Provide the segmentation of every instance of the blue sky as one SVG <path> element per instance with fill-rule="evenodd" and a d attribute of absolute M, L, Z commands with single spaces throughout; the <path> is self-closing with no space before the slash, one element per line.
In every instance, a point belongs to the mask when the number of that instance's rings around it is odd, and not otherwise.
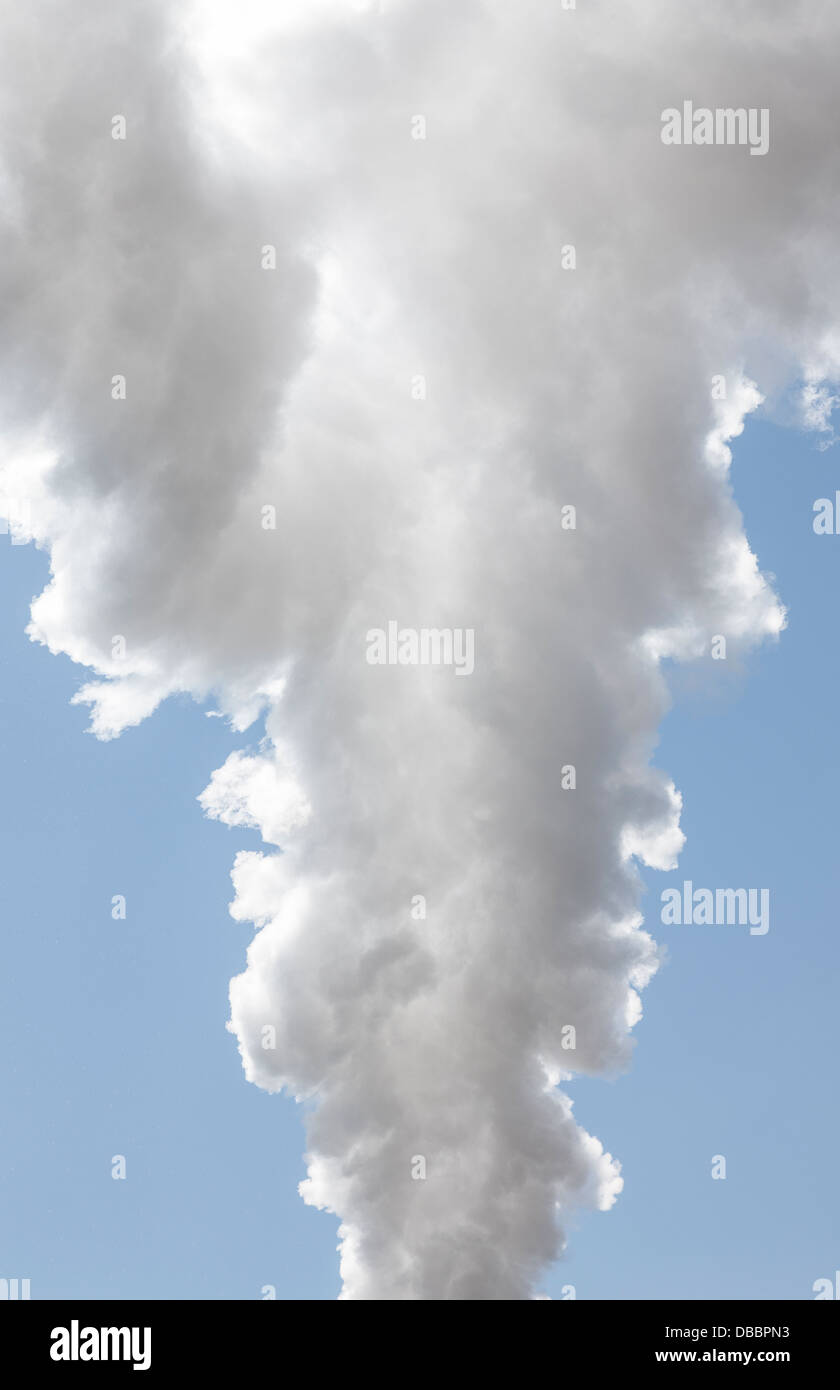
<path fill-rule="evenodd" d="M 229 919 L 230 867 L 237 848 L 259 848 L 258 835 L 204 820 L 195 799 L 232 748 L 254 745 L 185 699 L 170 701 L 141 726 L 104 745 L 85 733 L 86 711 L 68 703 L 86 673 L 24 637 L 29 601 L 47 579 L 46 555 L 0 537 L 0 734 L 5 791 L 0 828 L 3 891 L 2 1096 L 5 1135 L 0 1158 L 0 1276 L 30 1278 L 33 1297 L 257 1298 L 272 1283 L 279 1298 L 334 1299 L 339 1289 L 335 1219 L 306 1207 L 297 1194 L 304 1142 L 298 1106 L 246 1083 L 233 1038 L 225 1029 L 228 980 L 242 968 L 250 929 Z M 788 630 L 738 672 L 719 662 L 673 672 L 675 707 L 665 722 L 657 760 L 683 792 L 686 844 L 676 873 L 647 873 L 647 927 L 667 943 L 667 962 L 646 991 L 633 1068 L 623 1078 L 571 1083 L 577 1118 L 622 1161 L 626 1187 L 613 1211 L 575 1219 L 566 1258 L 542 1284 L 553 1297 L 572 1283 L 579 1298 L 810 1298 L 814 1279 L 833 1276 L 840 1252 L 834 1160 L 840 1138 L 835 1101 L 838 857 L 836 851 L 836 606 L 840 537 L 815 537 L 811 523 L 814 498 L 835 495 L 836 455 L 757 417 L 735 445 L 734 482 L 751 543 L 789 610 Z M 764 938 L 733 927 L 665 927 L 659 923 L 659 893 L 688 877 L 697 885 L 770 887 L 772 927 Z M 726 1181 L 709 1177 L 714 1154 L 727 1157 Z M 114 1154 L 126 1155 L 127 1180 L 110 1177 Z M 126 921 L 110 917 L 115 893 L 127 897 Z"/>
<path fill-rule="evenodd" d="M 750 541 L 765 571 L 775 573 L 789 621 L 779 643 L 755 652 L 741 673 L 718 661 L 672 673 L 676 705 L 664 723 L 657 762 L 672 774 L 684 797 L 682 826 L 687 838 L 677 872 L 646 875 L 645 923 L 667 946 L 667 962 L 646 991 L 633 1069 L 617 1081 L 573 1083 L 577 1116 L 619 1154 L 626 1189 L 611 1213 L 586 1218 L 571 1242 L 562 1281 L 575 1284 L 579 1297 L 809 1298 L 815 1278 L 833 1277 L 840 1251 L 837 1190 L 831 1174 L 839 1137 L 835 1086 L 838 947 L 836 928 L 840 872 L 836 847 L 836 725 L 838 666 L 835 634 L 840 538 L 813 535 L 813 500 L 835 494 L 836 454 L 814 450 L 812 439 L 756 418 L 734 446 L 734 485 Z M 689 879 L 698 886 L 769 887 L 772 923 L 766 937 L 736 927 L 664 926 L 659 922 L 661 890 Z M 727 1180 L 711 1180 L 711 1161 L 717 1153 L 727 1157 Z M 559 1272 L 546 1289 L 559 1292 Z"/>
<path fill-rule="evenodd" d="M 246 743 L 187 699 L 170 701 L 152 718 L 117 741 L 102 744 L 85 732 L 85 711 L 67 705 L 83 674 L 66 658 L 52 656 L 23 636 L 29 599 L 44 584 L 46 556 L 3 539 L 0 548 L 2 647 L 2 743 L 5 787 L 0 834 L 4 896 L 2 994 L 4 1143 L 2 1149 L 2 1276 L 30 1278 L 32 1297 L 260 1298 L 263 1285 L 275 1284 L 278 1297 L 334 1298 L 338 1291 L 335 1220 L 305 1208 L 295 1189 L 304 1174 L 299 1107 L 245 1083 L 234 1038 L 226 1031 L 228 979 L 242 968 L 249 929 L 229 918 L 230 868 L 236 848 L 254 847 L 257 837 L 205 820 L 195 798 L 232 747 Z M 112 1155 L 126 1155 L 126 1180 L 111 1178 Z M 114 894 L 127 897 L 125 922 L 110 917 Z"/>

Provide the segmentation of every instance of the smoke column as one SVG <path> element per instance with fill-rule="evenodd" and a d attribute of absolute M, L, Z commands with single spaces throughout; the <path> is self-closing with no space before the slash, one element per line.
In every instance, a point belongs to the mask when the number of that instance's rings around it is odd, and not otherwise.
<path fill-rule="evenodd" d="M 14 527 L 50 552 L 51 582 L 33 604 L 30 636 L 94 671 L 80 693 L 99 739 L 115 738 L 179 690 L 207 699 L 254 743 L 211 774 L 200 800 L 207 815 L 258 831 L 265 846 L 236 856 L 232 914 L 256 927 L 243 972 L 231 982 L 231 1024 L 249 1081 L 308 1100 L 306 1201 L 340 1216 L 343 1299 L 529 1299 L 563 1246 L 564 1215 L 580 1205 L 608 1209 L 622 1188 L 619 1163 L 575 1121 L 563 1078 L 625 1069 L 658 950 L 639 919 L 640 864 L 671 868 L 681 847 L 679 792 L 651 762 L 668 697 L 663 660 L 707 660 L 711 639 L 724 635 L 731 660 L 784 627 L 784 612 L 751 552 L 729 481 L 729 445 L 752 410 L 806 380 L 805 421 L 819 429 L 838 358 L 836 51 L 840 14 L 831 4 L 714 1 L 689 10 L 653 0 L 563 8 L 536 0 L 395 0 L 382 4 L 180 5 L 131 0 L 75 7 L 37 0 L 2 14 L 1 492 Z M 659 113 L 690 98 L 698 105 L 770 109 L 771 149 L 664 146 Z M 391 624 L 474 633 L 475 667 L 370 664 L 368 634 Z"/>

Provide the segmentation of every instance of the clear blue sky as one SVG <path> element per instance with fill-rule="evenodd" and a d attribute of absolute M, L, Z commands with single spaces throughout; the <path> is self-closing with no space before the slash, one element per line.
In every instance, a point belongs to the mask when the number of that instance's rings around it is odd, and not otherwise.
<path fill-rule="evenodd" d="M 0 1149 L 0 1277 L 30 1278 L 32 1297 L 260 1298 L 262 1285 L 275 1284 L 278 1298 L 334 1299 L 339 1289 L 335 1220 L 304 1206 L 297 1193 L 304 1143 L 298 1106 L 246 1084 L 226 1021 L 228 979 L 242 968 L 250 928 L 228 918 L 229 870 L 237 848 L 258 848 L 256 835 L 205 821 L 195 799 L 232 748 L 252 744 L 186 700 L 170 702 L 142 726 L 105 745 L 85 733 L 86 710 L 68 704 L 86 674 L 24 637 L 29 601 L 47 580 L 46 556 L 0 536 L 0 736 L 4 791 L 0 811 L 3 918 L 0 1006 L 3 1143 Z M 840 1267 L 836 1155 L 840 1142 L 835 1085 L 838 975 L 837 726 L 839 538 L 813 535 L 813 499 L 835 494 L 837 455 L 814 451 L 811 440 L 753 418 L 735 447 L 734 482 L 751 542 L 789 609 L 789 629 L 738 673 L 720 662 L 674 672 L 675 708 L 664 723 L 658 759 L 683 793 L 686 846 L 675 874 L 647 873 L 646 925 L 668 945 L 668 961 L 646 991 L 633 1068 L 615 1081 L 573 1082 L 577 1117 L 622 1161 L 626 1188 L 611 1213 L 581 1216 L 570 1230 L 568 1255 L 542 1285 L 553 1296 L 572 1283 L 579 1298 L 811 1298 L 813 1282 Z M 688 877 L 699 887 L 769 887 L 772 925 L 764 938 L 733 927 L 664 927 L 659 921 L 659 894 Z M 111 920 L 111 897 L 127 896 L 127 920 Z M 727 1158 L 726 1181 L 709 1177 L 714 1154 Z M 127 1180 L 110 1177 L 114 1154 L 126 1155 Z"/>

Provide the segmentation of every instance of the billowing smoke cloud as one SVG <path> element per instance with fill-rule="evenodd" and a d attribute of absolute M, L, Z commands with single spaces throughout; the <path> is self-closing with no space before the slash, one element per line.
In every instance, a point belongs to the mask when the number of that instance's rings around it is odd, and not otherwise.
<path fill-rule="evenodd" d="M 839 309 L 835 51 L 840 14 L 830 3 L 715 0 L 691 9 L 657 0 L 581 1 L 573 11 L 537 0 L 431 0 L 182 7 L 129 0 L 72 7 L 36 0 L 2 17 L 3 344 L 0 352 L 4 445 L 0 490 L 52 559 L 52 581 L 33 605 L 31 635 L 98 673 L 82 692 L 98 737 L 115 737 L 175 690 L 210 695 L 238 729 L 256 728 L 252 752 L 232 754 L 200 798 L 208 815 L 260 830 L 267 849 L 236 856 L 234 916 L 256 924 L 245 970 L 231 984 L 231 1022 L 250 1081 L 312 1100 L 304 1198 L 341 1216 L 344 1298 L 512 1299 L 529 1298 L 562 1246 L 563 1213 L 580 1204 L 609 1208 L 622 1185 L 618 1163 L 575 1122 L 562 1078 L 623 1069 L 657 950 L 640 925 L 638 860 L 668 868 L 681 847 L 678 792 L 650 763 L 667 697 L 661 661 L 702 657 L 721 635 L 731 657 L 784 626 L 783 612 L 751 553 L 728 481 L 729 447 L 750 410 L 802 378 L 811 422 L 827 430 L 825 368 Z M 771 148 L 664 146 L 660 113 L 691 98 L 697 106 L 769 109 Z M 390 624 L 474 632 L 475 668 L 368 663 L 368 632 Z"/>

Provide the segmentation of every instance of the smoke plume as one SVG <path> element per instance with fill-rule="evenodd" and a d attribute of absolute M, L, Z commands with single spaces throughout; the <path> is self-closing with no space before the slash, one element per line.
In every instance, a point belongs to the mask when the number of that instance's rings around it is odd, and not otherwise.
<path fill-rule="evenodd" d="M 574 10 L 540 0 L 331 0 L 276 6 L 32 1 L 2 14 L 1 490 L 14 525 L 50 553 L 51 580 L 33 605 L 30 636 L 93 671 L 80 693 L 99 739 L 115 738 L 179 690 L 207 699 L 254 743 L 214 772 L 199 800 L 208 816 L 259 831 L 265 846 L 235 857 L 233 916 L 256 926 L 243 972 L 231 982 L 231 1024 L 249 1081 L 310 1100 L 304 1200 L 339 1215 L 344 1299 L 527 1299 L 562 1248 L 564 1215 L 582 1204 L 606 1210 L 622 1188 L 619 1163 L 576 1122 L 562 1080 L 625 1069 L 658 950 L 639 919 L 640 863 L 668 869 L 681 849 L 680 794 L 651 760 L 668 698 L 663 661 L 703 659 L 721 634 L 732 657 L 782 630 L 785 614 L 751 552 L 729 480 L 729 445 L 753 409 L 807 378 L 811 413 L 838 360 L 836 53 L 840 10 L 819 0 L 715 0 L 691 9 L 657 0 L 581 1 Z M 663 145 L 660 114 L 690 98 L 697 106 L 769 109 L 770 149 Z M 473 674 L 445 664 L 370 664 L 368 633 L 390 625 L 474 633 Z"/>

